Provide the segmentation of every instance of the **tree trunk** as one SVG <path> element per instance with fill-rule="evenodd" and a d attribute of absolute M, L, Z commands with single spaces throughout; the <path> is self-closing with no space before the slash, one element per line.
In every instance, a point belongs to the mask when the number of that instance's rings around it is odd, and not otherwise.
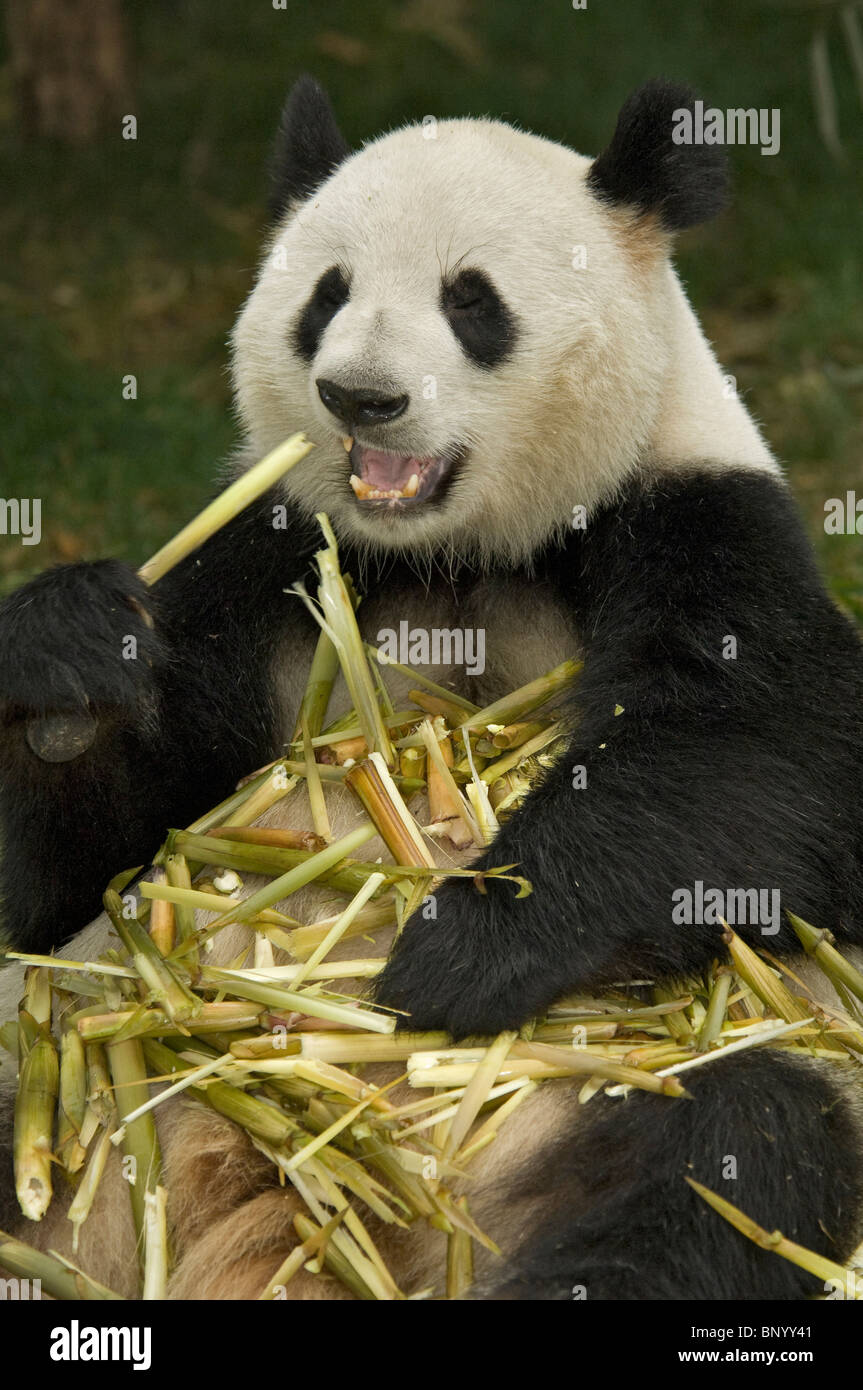
<path fill-rule="evenodd" d="M 113 124 L 119 131 L 119 118 L 130 111 L 129 55 L 121 0 L 7 0 L 7 22 L 13 80 L 21 130 L 26 138 L 51 138 L 73 145 L 82 145 Z"/>

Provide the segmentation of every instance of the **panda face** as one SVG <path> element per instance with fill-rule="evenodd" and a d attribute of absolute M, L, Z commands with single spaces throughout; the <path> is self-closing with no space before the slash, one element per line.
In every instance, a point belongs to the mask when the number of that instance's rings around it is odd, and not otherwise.
<path fill-rule="evenodd" d="M 399 129 L 341 161 L 310 194 L 294 190 L 266 253 L 258 280 L 234 331 L 233 364 L 238 406 L 255 458 L 300 428 L 319 446 L 285 480 L 289 492 L 309 514 L 327 511 L 338 533 L 362 545 L 483 560 L 522 560 L 570 523 L 574 506 L 592 507 L 617 487 L 648 450 L 669 360 L 669 305 L 679 289 L 668 259 L 668 240 L 658 219 L 604 198 L 591 181 L 591 161 L 559 145 L 488 120 L 454 120 Z"/>

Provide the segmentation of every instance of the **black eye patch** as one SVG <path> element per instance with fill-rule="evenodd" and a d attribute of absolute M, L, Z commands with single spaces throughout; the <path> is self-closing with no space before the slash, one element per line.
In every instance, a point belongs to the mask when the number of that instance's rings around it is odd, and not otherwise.
<path fill-rule="evenodd" d="M 307 362 L 311 362 L 316 354 L 324 331 L 339 310 L 349 300 L 350 284 L 340 266 L 333 266 L 320 277 L 293 330 L 293 344 L 298 354 Z"/>
<path fill-rule="evenodd" d="M 518 334 L 517 318 L 502 299 L 485 273 L 476 269 L 464 269 L 442 283 L 441 290 L 441 308 L 455 336 L 468 357 L 483 368 L 492 368 L 503 362 L 512 353 Z"/>

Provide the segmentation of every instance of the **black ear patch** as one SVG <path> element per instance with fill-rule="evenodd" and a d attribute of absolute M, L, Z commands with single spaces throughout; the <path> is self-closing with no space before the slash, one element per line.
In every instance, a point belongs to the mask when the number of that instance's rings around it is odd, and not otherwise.
<path fill-rule="evenodd" d="M 286 212 L 291 204 L 309 197 L 349 154 L 350 150 L 340 131 L 327 95 L 311 76 L 301 76 L 290 91 L 283 111 L 276 139 L 272 163 L 272 183 L 269 204 L 270 215 L 274 219 Z"/>
<path fill-rule="evenodd" d="M 655 79 L 634 91 L 621 109 L 611 143 L 595 161 L 588 174 L 588 185 L 600 199 L 657 214 L 666 228 L 672 232 L 708 219 L 726 207 L 728 188 L 728 169 L 725 151 L 717 145 L 676 143 L 672 135 L 683 127 L 678 112 L 694 109 L 695 95 L 686 87 Z"/>

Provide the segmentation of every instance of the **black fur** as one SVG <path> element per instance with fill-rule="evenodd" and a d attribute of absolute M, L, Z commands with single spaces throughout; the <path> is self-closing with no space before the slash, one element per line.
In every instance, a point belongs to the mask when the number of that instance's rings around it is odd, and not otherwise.
<path fill-rule="evenodd" d="M 441 289 L 441 306 L 453 332 L 468 357 L 479 366 L 489 369 L 498 365 L 512 355 L 518 335 L 517 321 L 513 312 L 505 303 L 486 274 L 478 269 L 463 269 L 454 277 L 445 280 Z"/>
<path fill-rule="evenodd" d="M 511 1261 L 470 1295 L 474 1298 L 571 1301 L 575 1297 L 597 1300 L 789 1300 L 824 1295 L 824 1283 L 778 1255 L 760 1248 L 731 1226 L 683 1180 L 689 1176 L 726 1199 L 761 1224 L 843 1266 L 860 1240 L 863 1182 L 859 1153 L 862 1134 L 827 1065 L 764 1050 L 714 1060 L 683 1077 L 693 1099 L 672 1099 L 637 1092 L 622 1100 L 596 1096 L 580 1114 L 576 1106 L 571 1129 L 555 1137 L 515 1185 L 511 1200 L 543 1198 L 544 1219 Z"/>
<path fill-rule="evenodd" d="M 0 604 L 0 925 L 2 933 L 22 948 L 46 949 L 79 929 L 99 911 L 102 892 L 113 873 L 148 862 L 170 825 L 181 825 L 232 791 L 237 779 L 273 756 L 277 741 L 270 669 L 280 633 L 313 624 L 298 600 L 282 591 L 303 575 L 318 540 L 315 524 L 292 517 L 289 531 L 273 529 L 274 493 L 246 511 L 149 591 L 132 571 L 114 561 L 56 567 Z M 98 721 L 96 743 L 74 762 L 55 764 L 38 760 L 26 742 L 26 722 L 33 713 L 89 709 Z M 155 631 L 147 627 L 125 596 L 145 607 L 155 619 Z M 138 638 L 137 660 L 122 658 L 125 635 Z"/>
<path fill-rule="evenodd" d="M 674 111 L 692 108 L 695 96 L 688 88 L 656 79 L 636 90 L 622 106 L 611 142 L 593 164 L 588 175 L 588 184 L 602 200 L 634 207 L 644 213 L 657 213 L 666 229 L 675 231 L 709 219 L 723 210 L 727 202 L 728 180 L 727 160 L 724 151 L 716 145 L 677 145 L 672 139 Z"/>
<path fill-rule="evenodd" d="M 863 650 L 856 633 L 823 591 L 793 500 L 783 485 L 762 472 L 729 472 L 633 483 L 619 501 L 601 511 L 562 550 L 546 557 L 546 572 L 566 595 L 585 649 L 585 667 L 575 695 L 576 728 L 568 751 L 478 860 L 478 870 L 517 862 L 534 887 L 531 896 L 515 901 L 512 885 L 487 879 L 482 894 L 467 880 L 451 880 L 437 893 L 437 919 L 410 923 L 376 986 L 378 999 L 409 1012 L 411 1028 L 491 1033 L 520 1024 L 572 989 L 596 989 L 626 978 L 701 972 L 722 947 L 717 925 L 674 926 L 672 893 L 700 881 L 709 887 L 779 889 L 783 906 L 848 940 L 863 940 Z M 797 945 L 785 922 L 778 935 L 756 938 L 780 954 Z M 573 789 L 573 767 L 586 767 L 587 787 Z M 739 643 L 736 661 L 722 658 L 729 634 Z"/>
<path fill-rule="evenodd" d="M 318 280 L 292 331 L 293 346 L 300 357 L 307 362 L 311 362 L 317 353 L 321 338 L 328 325 L 347 301 L 350 293 L 350 284 L 340 266 L 332 266 Z"/>
<path fill-rule="evenodd" d="M 283 111 L 272 160 L 272 172 L 269 211 L 273 220 L 281 217 L 296 203 L 309 197 L 334 171 L 351 152 L 340 131 L 330 103 L 324 91 L 314 79 L 307 75 L 299 78 L 290 92 Z"/>

